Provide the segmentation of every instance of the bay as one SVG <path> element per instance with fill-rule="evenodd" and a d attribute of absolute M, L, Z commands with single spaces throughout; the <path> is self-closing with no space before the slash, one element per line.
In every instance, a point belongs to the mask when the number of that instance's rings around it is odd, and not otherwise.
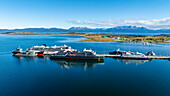
<path fill-rule="evenodd" d="M 145 53 L 152 50 L 157 54 L 164 55 L 170 55 L 170 44 L 159 43 L 154 43 L 149 46 L 143 45 L 140 43 L 128 43 L 106 42 L 82 42 L 79 40 L 84 40 L 84 37 L 68 35 L 0 35 L 0 96 L 169 96 L 170 94 L 170 60 L 154 60 L 150 61 L 136 60 L 126 60 L 111 58 L 105 58 L 105 62 L 92 62 L 86 61 L 82 62 L 78 62 L 59 60 L 51 60 L 47 57 L 48 58 L 28 58 L 24 57 L 20 58 L 14 57 L 11 52 L 13 50 L 19 46 L 24 49 L 29 48 L 35 45 L 47 44 L 49 46 L 57 45 L 59 46 L 65 44 L 75 49 L 79 50 L 83 50 L 84 48 L 91 49 L 95 51 L 99 54 L 107 54 L 110 52 L 118 49 L 122 50 Z"/>

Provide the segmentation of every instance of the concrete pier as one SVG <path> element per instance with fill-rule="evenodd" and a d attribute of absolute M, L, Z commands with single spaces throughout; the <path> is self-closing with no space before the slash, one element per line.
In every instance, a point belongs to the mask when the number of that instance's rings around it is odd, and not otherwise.
<path fill-rule="evenodd" d="M 164 56 L 160 55 L 157 55 L 153 56 L 147 56 L 149 60 L 150 59 L 170 59 L 170 56 Z M 116 55 L 104 54 L 97 54 L 97 56 L 112 57 L 113 58 L 121 58 L 121 55 Z"/>

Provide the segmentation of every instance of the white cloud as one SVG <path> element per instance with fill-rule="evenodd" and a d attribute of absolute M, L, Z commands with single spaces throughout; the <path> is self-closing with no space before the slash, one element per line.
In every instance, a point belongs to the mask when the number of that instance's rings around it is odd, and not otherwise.
<path fill-rule="evenodd" d="M 141 26 L 146 27 L 150 29 L 170 29 L 170 17 L 166 18 L 158 19 L 152 19 L 148 20 L 139 18 L 133 18 L 121 20 L 120 19 L 116 20 L 109 20 L 99 21 L 95 20 L 85 21 L 78 20 L 68 21 L 71 22 L 73 24 L 86 26 L 97 27 L 108 27 L 123 26 L 131 25 L 134 26 Z"/>

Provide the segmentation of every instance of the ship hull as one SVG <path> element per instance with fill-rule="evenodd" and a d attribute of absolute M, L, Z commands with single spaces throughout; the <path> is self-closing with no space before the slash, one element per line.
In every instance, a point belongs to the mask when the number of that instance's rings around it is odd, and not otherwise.
<path fill-rule="evenodd" d="M 42 57 L 44 52 L 45 51 L 40 51 L 42 52 L 37 52 L 37 56 Z"/>
<path fill-rule="evenodd" d="M 97 57 L 99 56 L 93 57 L 84 57 L 72 56 L 74 57 L 66 56 L 51 56 L 50 59 L 63 59 L 76 60 L 91 60 L 100 61 L 104 61 L 104 57 Z"/>
<path fill-rule="evenodd" d="M 20 53 L 21 53 L 23 52 L 19 52 L 13 51 L 13 53 L 12 51 L 13 55 Z"/>

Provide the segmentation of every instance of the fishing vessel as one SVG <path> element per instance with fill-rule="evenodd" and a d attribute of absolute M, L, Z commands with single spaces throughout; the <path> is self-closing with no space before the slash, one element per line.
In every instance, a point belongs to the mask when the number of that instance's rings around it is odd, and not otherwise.
<path fill-rule="evenodd" d="M 137 52 L 136 53 L 136 54 L 129 52 L 124 53 L 126 54 L 122 54 L 121 58 L 128 59 L 137 59 L 144 60 L 148 60 L 148 57 L 145 55 L 141 53 Z"/>
<path fill-rule="evenodd" d="M 91 60 L 104 61 L 104 56 L 98 56 L 95 54 L 97 53 L 91 50 L 92 49 L 88 50 L 84 49 L 83 51 L 75 51 L 77 50 L 73 51 L 61 51 L 57 53 L 50 56 L 50 59 L 69 59 L 72 60 L 70 59 L 77 60 Z"/>

